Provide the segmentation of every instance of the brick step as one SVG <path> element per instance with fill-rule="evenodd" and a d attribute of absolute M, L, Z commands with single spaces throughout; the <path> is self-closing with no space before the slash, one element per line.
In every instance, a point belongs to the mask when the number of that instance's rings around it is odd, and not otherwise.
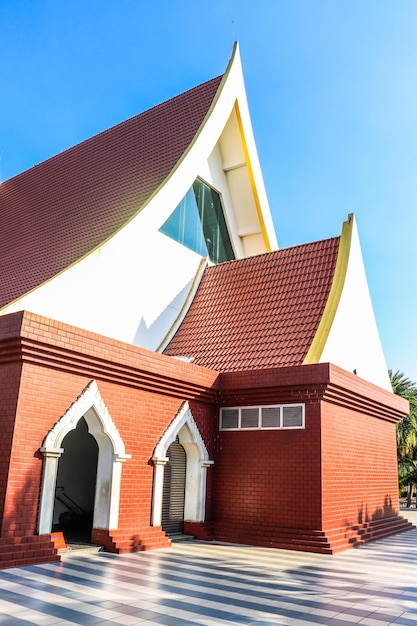
<path fill-rule="evenodd" d="M 0 569 L 4 569 L 14 567 L 19 567 L 36 564 L 59 561 L 60 558 L 49 535 L 44 535 L 40 536 L 12 537 L 2 539 L 0 543 Z"/>
<path fill-rule="evenodd" d="M 264 536 L 268 534 L 274 534 L 285 535 L 293 537 L 298 536 L 306 536 L 310 537 L 312 536 L 320 538 L 325 536 L 325 532 L 321 530 L 309 528 L 303 528 L 283 527 L 270 524 L 268 525 L 262 525 L 256 526 L 252 524 L 237 524 L 234 522 L 214 522 L 214 527 L 216 532 L 220 529 L 229 529 L 234 532 L 237 530 L 249 531 L 251 535 L 260 535 Z"/>
<path fill-rule="evenodd" d="M 413 525 L 410 523 L 398 524 L 398 523 L 390 525 L 384 525 L 380 527 L 363 529 L 358 530 L 357 534 L 358 542 L 360 541 L 363 544 L 372 541 L 390 536 L 394 534 L 407 531 L 412 529 Z"/>
<path fill-rule="evenodd" d="M 333 550 L 328 543 L 319 545 L 315 544 L 305 544 L 301 545 L 297 543 L 278 542 L 270 545 L 271 548 L 277 549 L 281 549 L 312 553 L 323 554 L 333 554 Z"/>
<path fill-rule="evenodd" d="M 32 565 L 36 565 L 59 561 L 60 557 L 57 555 L 53 556 L 44 556 L 40 557 L 36 556 L 25 558 L 13 558 L 13 556 L 9 559 L 4 560 L 0 560 L 0 569 L 8 569 L 13 568 L 26 567 Z"/>
<path fill-rule="evenodd" d="M 368 521 L 361 524 L 356 524 L 348 529 L 333 529 L 326 532 L 332 547 L 335 552 L 349 548 L 363 545 L 372 541 L 410 530 L 414 527 L 408 520 L 398 516 L 387 517 L 376 520 Z"/>
<path fill-rule="evenodd" d="M 276 547 L 276 543 L 285 543 L 286 546 L 297 545 L 302 549 L 302 546 L 315 546 L 318 548 L 326 548 L 330 546 L 330 544 L 327 538 L 323 537 L 318 540 L 312 536 L 305 536 L 301 538 L 288 536 L 282 536 L 278 534 L 274 534 L 273 536 L 260 534 L 256 535 L 252 535 L 248 533 L 242 533 L 238 534 L 231 532 L 221 532 L 216 532 L 215 540 L 220 541 L 224 541 L 236 543 L 247 543 L 251 545 L 258 545 Z"/>
<path fill-rule="evenodd" d="M 323 543 L 327 542 L 327 537 L 324 531 L 311 529 L 297 529 L 277 527 L 263 527 L 258 530 L 248 526 L 237 526 L 234 524 L 215 523 L 215 538 L 218 539 L 220 534 L 248 536 L 252 538 L 260 537 L 265 541 L 268 537 L 272 541 L 276 538 L 287 541 L 301 541 Z"/>
<path fill-rule="evenodd" d="M 167 547 L 171 547 L 171 542 L 160 527 L 145 527 L 132 530 L 121 529 L 108 531 L 107 530 L 93 529 L 93 542 L 103 546 L 106 551 L 117 553 L 126 553 L 142 551 Z"/>
<path fill-rule="evenodd" d="M 274 528 L 269 530 L 261 529 L 257 531 L 252 528 L 244 527 L 239 527 L 223 524 L 215 524 L 215 540 L 233 543 L 245 543 L 258 546 L 311 552 L 326 553 L 331 553 L 331 546 L 324 532 L 316 530 L 309 531 L 305 529 L 290 529 Z"/>
<path fill-rule="evenodd" d="M 392 517 L 381 518 L 376 520 L 372 520 L 357 524 L 353 524 L 345 529 L 346 531 L 350 531 L 355 533 L 373 531 L 377 529 L 388 528 L 411 528 L 414 526 L 408 520 L 400 516 L 390 516 Z M 340 528 L 336 528 L 326 529 L 326 535 L 329 536 L 340 534 Z"/>
<path fill-rule="evenodd" d="M 220 535 L 216 537 L 216 540 L 228 543 L 244 543 L 255 546 L 298 551 L 327 554 L 331 554 L 332 550 L 328 542 L 323 542 L 319 543 L 312 541 L 305 541 L 301 542 L 296 540 L 282 540 L 278 538 L 273 540 L 247 537 L 245 541 L 241 540 L 237 541 L 235 536 Z"/>
<path fill-rule="evenodd" d="M 364 528 L 373 527 L 383 525 L 390 525 L 393 523 L 397 523 L 401 524 L 406 523 L 410 523 L 408 520 L 400 515 L 392 515 L 390 516 L 377 518 L 375 519 L 368 519 L 362 522 L 352 523 L 354 524 L 349 525 L 349 528 L 357 530 L 357 529 Z M 333 532 L 338 532 L 340 528 L 340 517 L 336 517 L 333 521 L 326 517 L 325 525 L 326 529 L 326 533 Z"/>
<path fill-rule="evenodd" d="M 50 542 L 50 535 L 22 535 L 20 536 L 16 536 L 10 537 L 8 536 L 0 538 L 0 550 L 4 546 L 24 544 L 30 543 L 32 544 Z"/>
<path fill-rule="evenodd" d="M 258 530 L 246 525 L 237 526 L 231 523 L 214 523 L 215 540 L 230 543 L 240 543 L 274 548 L 331 554 L 399 533 L 409 530 L 414 527 L 409 521 L 399 516 L 393 516 L 374 520 L 368 520 L 361 524 L 356 524 L 349 527 L 338 527 L 324 530 L 300 529 L 294 529 L 278 527 L 263 527 Z"/>
<path fill-rule="evenodd" d="M 183 530 L 185 535 L 189 535 L 194 537 L 198 540 L 209 541 L 213 541 L 215 538 L 213 523 L 211 521 L 203 522 L 191 522 L 185 521 Z"/>

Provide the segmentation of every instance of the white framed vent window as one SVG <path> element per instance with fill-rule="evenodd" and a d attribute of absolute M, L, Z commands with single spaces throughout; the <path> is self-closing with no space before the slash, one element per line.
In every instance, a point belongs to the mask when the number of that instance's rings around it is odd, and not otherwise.
<path fill-rule="evenodd" d="M 292 429 L 305 429 L 305 404 L 285 404 L 283 405 L 274 405 L 251 407 L 246 407 L 220 408 L 220 430 L 253 430 Z"/>

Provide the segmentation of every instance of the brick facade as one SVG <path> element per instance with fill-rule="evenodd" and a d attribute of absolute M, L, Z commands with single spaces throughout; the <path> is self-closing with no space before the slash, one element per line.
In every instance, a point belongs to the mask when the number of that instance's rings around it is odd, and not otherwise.
<path fill-rule="evenodd" d="M 93 529 L 92 539 L 113 551 L 122 552 L 170 545 L 160 528 L 151 526 L 153 472 L 152 455 L 156 445 L 186 400 L 214 467 L 208 468 L 204 522 L 185 521 L 185 531 L 202 538 L 328 552 L 339 550 L 375 537 L 375 526 L 390 534 L 407 527 L 398 515 L 395 443 L 395 422 L 407 412 L 406 402 L 328 364 L 222 374 L 24 312 L 0 317 L 0 396 L 2 435 L 0 442 L 0 568 L 59 559 L 49 535 L 37 535 L 40 494 L 44 460 L 40 450 L 47 434 L 93 379 L 131 458 L 122 465 L 118 530 Z M 304 430 L 239 432 L 220 432 L 218 424 L 219 406 L 290 403 L 305 402 L 307 423 Z"/>

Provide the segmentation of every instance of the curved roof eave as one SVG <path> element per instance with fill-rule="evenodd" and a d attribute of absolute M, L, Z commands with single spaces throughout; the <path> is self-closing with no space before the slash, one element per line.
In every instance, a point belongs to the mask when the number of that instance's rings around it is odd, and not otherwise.
<path fill-rule="evenodd" d="M 3 260 L 0 252 L 0 266 L 3 276 L 3 288 L 0 294 L 0 313 L 52 280 L 100 248 L 131 222 L 152 200 L 174 175 L 196 142 L 218 99 L 234 60 L 236 45 L 225 74 L 175 97 L 93 137 L 57 155 L 2 184 L 0 202 L 2 206 L 2 233 L 5 244 L 9 243 L 10 250 L 3 248 Z M 114 143 L 121 153 L 127 141 L 130 160 L 142 161 L 146 158 L 135 144 L 133 149 L 132 128 L 140 118 L 144 123 L 158 115 L 160 111 L 167 117 L 167 108 L 173 103 L 187 103 L 187 99 L 201 92 L 203 101 L 199 108 L 204 108 L 204 102 L 210 97 L 210 102 L 192 135 L 168 171 L 142 198 L 135 202 L 134 195 L 141 196 L 135 190 L 131 180 L 140 164 L 133 164 L 130 172 L 124 175 L 122 166 L 118 167 L 123 176 L 110 189 L 113 194 L 107 192 L 106 184 L 113 173 L 112 164 L 108 164 L 108 157 L 113 155 Z M 100 199 L 105 201 L 108 220 L 107 232 L 100 236 L 101 225 L 90 216 L 95 215 Z M 22 227 L 29 222 L 32 228 L 20 247 L 6 232 L 22 234 Z M 124 216 L 117 225 L 115 206 L 125 203 Z M 89 171 L 90 159 L 97 155 L 93 154 L 97 147 L 102 150 L 93 166 L 94 172 Z M 48 238 L 49 219 L 56 224 L 57 218 L 62 222 Z M 149 186 L 149 179 L 158 178 L 158 172 L 145 171 L 145 184 Z M 80 225 L 74 227 L 72 218 L 78 210 Z M 57 196 L 63 206 L 62 215 L 57 215 Z M 165 154 L 159 154 L 158 169 L 164 168 L 159 162 L 167 158 Z M 89 227 L 96 232 L 89 245 Z M 68 161 L 74 169 L 68 178 Z M 187 124 L 187 112 L 184 112 L 183 126 Z M 83 192 L 87 189 L 91 196 L 86 199 Z M 174 123 L 175 119 L 168 119 L 168 123 Z M 69 188 L 64 187 L 69 178 Z M 178 133 L 171 141 L 178 140 Z M 148 171 L 152 164 L 146 164 Z"/>
<path fill-rule="evenodd" d="M 312 364 L 319 363 L 333 324 L 340 301 L 346 277 L 350 254 L 351 249 L 352 235 L 354 224 L 354 214 L 349 214 L 347 219 L 343 224 L 335 270 L 332 284 L 325 308 L 313 340 L 302 364 Z"/>

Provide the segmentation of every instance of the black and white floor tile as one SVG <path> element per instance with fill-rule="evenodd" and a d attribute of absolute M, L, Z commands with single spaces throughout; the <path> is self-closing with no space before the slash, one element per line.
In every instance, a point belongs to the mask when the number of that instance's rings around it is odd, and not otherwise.
<path fill-rule="evenodd" d="M 325 624 L 329 626 L 349 626 L 356 623 L 365 626 L 417 626 L 417 529 L 364 547 L 332 556 L 199 542 L 176 543 L 169 549 L 119 556 L 103 553 L 83 555 L 76 553 L 66 556 L 61 563 L 19 568 L 0 571 L 0 624 L 8 626 L 46 625 L 154 625 L 179 626 L 268 625 L 285 624 L 293 626 Z"/>

